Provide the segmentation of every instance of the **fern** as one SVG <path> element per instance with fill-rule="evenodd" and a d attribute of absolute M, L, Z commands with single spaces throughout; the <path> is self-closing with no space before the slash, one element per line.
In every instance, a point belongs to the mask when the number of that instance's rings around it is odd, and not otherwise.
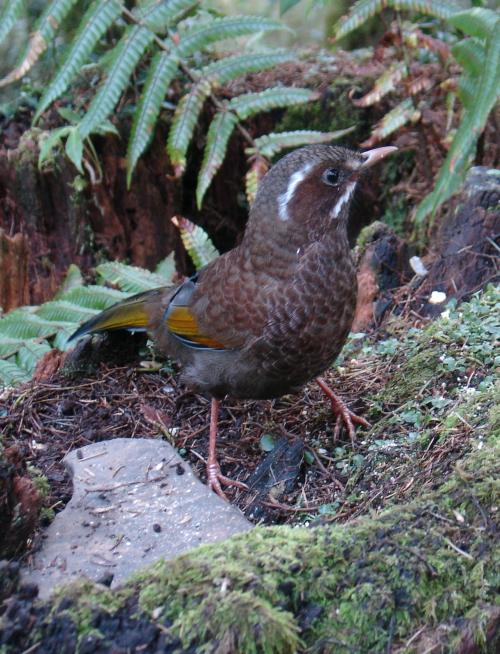
<path fill-rule="evenodd" d="M 96 0 L 89 8 L 83 17 L 78 31 L 62 65 L 52 82 L 40 100 L 34 119 L 34 123 L 51 103 L 64 92 L 81 67 L 87 60 L 101 37 L 121 14 L 120 3 L 116 0 Z"/>
<path fill-rule="evenodd" d="M 481 39 L 485 39 L 492 36 L 495 25 L 498 20 L 498 14 L 488 8 L 475 7 L 466 11 L 460 11 L 449 17 L 448 22 L 452 25 L 466 34 Z"/>
<path fill-rule="evenodd" d="M 5 2 L 2 10 L 0 14 L 0 42 L 1 44 L 10 32 L 16 23 L 16 22 L 21 15 L 24 7 L 24 0 L 12 0 L 8 2 Z"/>
<path fill-rule="evenodd" d="M 205 24 L 179 32 L 179 38 L 178 55 L 182 57 L 190 56 L 210 44 L 219 41 L 255 33 L 260 32 L 283 30 L 284 26 L 276 21 L 268 18 L 255 16 L 235 16 L 217 18 Z"/>
<path fill-rule="evenodd" d="M 167 145 L 167 150 L 172 163 L 178 171 L 183 171 L 186 164 L 186 155 L 197 122 L 205 101 L 211 90 L 211 82 L 207 79 L 203 79 L 202 81 L 194 85 L 190 92 L 181 99 L 175 113 L 169 134 Z"/>
<path fill-rule="evenodd" d="M 147 270 L 132 266 L 129 266 L 119 262 L 109 262 L 97 266 L 96 271 L 103 280 L 118 287 L 127 293 L 131 294 L 159 287 L 165 284 L 165 279 L 158 275 Z"/>
<path fill-rule="evenodd" d="M 133 171 L 140 157 L 146 149 L 152 137 L 155 125 L 168 89 L 178 69 L 179 61 L 176 57 L 165 52 L 160 52 L 153 58 L 140 102 L 135 113 L 127 153 L 127 185 L 130 186 Z"/>
<path fill-rule="evenodd" d="M 183 217 L 175 215 L 172 219 L 173 224 L 179 229 L 182 241 L 197 270 L 203 267 L 219 256 L 219 254 L 206 232 L 200 227 Z"/>
<path fill-rule="evenodd" d="M 418 207 L 415 218 L 418 225 L 422 223 L 429 214 L 433 214 L 441 203 L 448 199 L 458 187 L 464 177 L 467 163 L 476 145 L 478 137 L 482 132 L 491 111 L 498 100 L 500 89 L 500 18 L 497 17 L 486 44 L 483 66 L 475 87 L 475 99 L 473 105 L 466 108 L 444 163 L 439 173 L 433 190 Z"/>
<path fill-rule="evenodd" d="M 289 87 L 273 87 L 262 92 L 254 93 L 249 93 L 233 98 L 228 104 L 228 109 L 235 112 L 240 119 L 246 119 L 257 113 L 270 110 L 276 108 L 286 107 L 309 102 L 318 98 L 319 94 L 308 89 Z"/>
<path fill-rule="evenodd" d="M 71 123 L 40 136 L 39 166 L 51 160 L 54 149 L 63 147 L 66 154 L 80 173 L 84 174 L 84 158 L 90 158 L 93 168 L 100 165 L 88 137 L 116 130 L 109 119 L 121 99 L 126 97 L 134 74 L 142 87 L 137 105 L 133 110 L 132 128 L 127 145 L 127 185 L 130 186 L 135 167 L 151 141 L 161 110 L 174 79 L 182 74 L 191 83 L 190 90 L 180 98 L 171 125 L 167 142 L 167 151 L 178 177 L 187 165 L 187 153 L 205 103 L 209 99 L 215 114 L 209 131 L 197 188 L 197 201 L 200 202 L 225 156 L 229 137 L 236 126 L 248 144 L 255 147 L 248 132 L 239 125 L 256 113 L 316 99 L 318 93 L 305 89 L 278 87 L 263 92 L 236 97 L 227 103 L 218 97 L 219 87 L 239 76 L 268 69 L 295 58 L 292 53 L 281 50 L 245 53 L 231 56 L 223 55 L 207 64 L 206 49 L 225 40 L 288 28 L 273 19 L 255 16 L 216 17 L 199 10 L 197 0 L 152 0 L 137 3 L 131 11 L 121 0 L 93 0 L 87 8 L 59 66 L 38 103 L 34 122 L 66 91 L 87 63 L 96 60 L 96 49 L 101 45 L 103 36 L 112 29 L 118 40 L 97 61 L 103 72 L 101 81 L 82 117 L 64 106 L 60 114 Z M 49 0 L 45 10 L 37 22 L 22 62 L 3 80 L 4 84 L 20 79 L 36 61 L 56 34 L 76 0 Z M 22 6 L 21 0 L 16 0 L 1 14 L 0 35 L 9 33 Z M 147 74 L 135 75 L 139 69 Z M 221 133 L 214 133 L 218 125 Z"/>
<path fill-rule="evenodd" d="M 113 51 L 113 55 L 105 81 L 91 103 L 79 127 L 79 133 L 84 140 L 99 124 L 111 114 L 126 87 L 132 73 L 146 49 L 155 36 L 150 29 L 142 26 L 134 26 L 127 28 L 118 45 Z"/>
<path fill-rule="evenodd" d="M 300 130 L 278 133 L 267 134 L 255 139 L 255 148 L 248 148 L 246 153 L 253 154 L 258 152 L 265 157 L 271 158 L 280 152 L 284 149 L 299 147 L 308 144 L 327 143 L 345 136 L 353 131 L 356 128 L 353 126 L 345 129 L 332 132 L 322 132 L 310 130 Z"/>
<path fill-rule="evenodd" d="M 294 55 L 287 51 L 278 51 L 273 53 L 233 55 L 212 63 L 204 67 L 200 72 L 201 79 L 208 78 L 220 85 L 228 82 L 242 75 L 265 70 L 294 59 Z"/>
<path fill-rule="evenodd" d="M 352 7 L 347 15 L 339 20 L 335 29 L 335 38 L 339 40 L 358 28 L 370 18 L 381 12 L 384 8 L 390 8 L 401 11 L 403 10 L 417 12 L 438 18 L 445 19 L 449 18 L 452 14 L 458 10 L 457 6 L 450 2 L 446 2 L 442 0 L 358 0 Z"/>
<path fill-rule="evenodd" d="M 213 178 L 223 162 L 228 141 L 237 122 L 236 116 L 229 112 L 220 112 L 214 118 L 208 130 L 206 147 L 196 190 L 196 198 L 198 206 L 200 209 L 204 195 L 210 184 Z"/>
<path fill-rule="evenodd" d="M 46 49 L 48 44 L 54 37 L 57 28 L 70 11 L 77 0 L 52 0 L 46 8 L 35 26 L 34 30 L 31 35 L 27 48 L 18 65 L 10 74 L 0 81 L 0 88 L 20 79 L 29 72 L 29 71 Z"/>

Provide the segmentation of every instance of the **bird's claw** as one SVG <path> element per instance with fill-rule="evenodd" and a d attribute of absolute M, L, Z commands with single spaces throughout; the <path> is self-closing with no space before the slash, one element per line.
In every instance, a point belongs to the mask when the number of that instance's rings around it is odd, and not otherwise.
<path fill-rule="evenodd" d="M 333 438 L 336 442 L 339 436 L 342 423 L 344 423 L 353 446 L 355 441 L 355 431 L 354 424 L 358 424 L 368 428 L 371 427 L 370 423 L 363 418 L 353 413 L 338 397 L 336 402 L 332 401 L 332 409 L 336 417 Z"/>
<path fill-rule="evenodd" d="M 208 485 L 218 496 L 227 501 L 229 501 L 223 490 L 221 485 L 228 486 L 234 486 L 248 491 L 247 485 L 241 482 L 228 478 L 221 473 L 219 464 L 216 462 L 211 462 L 207 464 L 207 471 Z"/>

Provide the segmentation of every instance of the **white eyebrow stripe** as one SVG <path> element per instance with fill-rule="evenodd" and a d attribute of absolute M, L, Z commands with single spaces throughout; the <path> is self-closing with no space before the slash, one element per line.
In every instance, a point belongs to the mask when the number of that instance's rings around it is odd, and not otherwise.
<path fill-rule="evenodd" d="M 282 221 L 286 221 L 289 219 L 288 206 L 293 197 L 294 194 L 297 187 L 303 180 L 309 170 L 313 167 L 313 163 L 308 163 L 299 170 L 294 173 L 291 177 L 286 192 L 278 196 L 278 211 L 279 217 Z"/>
<path fill-rule="evenodd" d="M 349 200 L 356 186 L 356 182 L 352 182 L 347 185 L 345 190 L 343 194 L 342 194 L 333 208 L 330 214 L 331 218 L 337 218 L 339 215 L 343 207 Z"/>

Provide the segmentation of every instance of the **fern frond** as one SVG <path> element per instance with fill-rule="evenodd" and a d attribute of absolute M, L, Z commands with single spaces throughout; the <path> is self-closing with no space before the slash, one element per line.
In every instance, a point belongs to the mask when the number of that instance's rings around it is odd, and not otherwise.
<path fill-rule="evenodd" d="M 65 293 L 60 299 L 64 300 L 71 303 L 79 308 L 90 309 L 96 311 L 100 311 L 104 310 L 117 302 L 126 298 L 128 294 L 116 289 L 107 287 L 100 285 L 77 286 Z"/>
<path fill-rule="evenodd" d="M 141 23 L 156 33 L 163 33 L 172 23 L 176 23 L 188 10 L 196 8 L 198 0 L 154 0 L 145 6 L 136 8 L 133 13 Z"/>
<path fill-rule="evenodd" d="M 211 90 L 211 83 L 209 79 L 205 79 L 193 85 L 191 91 L 183 97 L 177 106 L 169 133 L 167 144 L 167 151 L 172 162 L 178 174 L 184 170 L 186 163 L 186 155 L 192 136 L 205 101 Z"/>
<path fill-rule="evenodd" d="M 156 288 L 165 285 L 165 279 L 154 273 L 147 270 L 117 262 L 107 262 L 97 266 L 96 271 L 103 280 L 116 286 L 127 293 L 135 293 Z"/>
<path fill-rule="evenodd" d="M 340 138 L 352 132 L 356 128 L 353 126 L 348 128 L 331 132 L 323 132 L 311 130 L 300 130 L 267 134 L 254 140 L 256 148 L 247 148 L 246 152 L 250 154 L 256 151 L 265 157 L 270 158 L 284 149 L 299 147 L 305 145 L 323 143 L 327 143 Z"/>
<path fill-rule="evenodd" d="M 179 62 L 176 56 L 165 52 L 159 52 L 152 60 L 139 104 L 134 114 L 133 124 L 127 150 L 127 185 L 130 186 L 132 174 L 138 160 L 149 144 L 163 102 L 171 82 L 177 71 Z"/>
<path fill-rule="evenodd" d="M 48 342 L 45 339 L 40 342 L 34 341 L 25 341 L 23 345 L 19 350 L 15 359 L 16 365 L 30 375 L 33 373 L 39 360 L 52 349 Z"/>
<path fill-rule="evenodd" d="M 477 82 L 477 78 L 466 72 L 459 77 L 458 82 L 458 95 L 463 106 L 468 109 L 472 106 L 475 100 L 475 95 Z"/>
<path fill-rule="evenodd" d="M 452 54 L 461 66 L 474 77 L 478 78 L 481 72 L 484 62 L 485 53 L 484 48 L 475 38 L 468 38 L 456 43 L 452 48 Z"/>
<path fill-rule="evenodd" d="M 79 288 L 83 287 L 83 278 L 80 270 L 78 266 L 74 264 L 70 264 L 67 271 L 66 275 L 60 288 L 54 297 L 54 299 L 60 299 L 66 294 L 73 290 L 71 289 Z"/>
<path fill-rule="evenodd" d="M 420 117 L 420 113 L 414 107 L 411 98 L 407 98 L 400 103 L 385 115 L 376 125 L 373 129 L 370 137 L 362 143 L 362 147 L 371 147 L 391 134 L 409 122 L 415 122 Z"/>
<path fill-rule="evenodd" d="M 260 32 L 283 30 L 288 28 L 282 24 L 269 18 L 254 16 L 233 16 L 229 17 L 221 17 L 204 24 L 191 27 L 179 33 L 178 55 L 182 57 L 186 57 L 204 48 L 208 45 L 214 42 Z"/>
<path fill-rule="evenodd" d="M 276 86 L 261 92 L 248 93 L 232 98 L 228 104 L 228 108 L 236 113 L 240 119 L 244 120 L 257 113 L 270 110 L 276 108 L 287 107 L 308 102 L 318 98 L 319 94 L 309 89 L 290 87 L 284 87 Z"/>
<path fill-rule="evenodd" d="M 223 84 L 239 76 L 268 69 L 296 58 L 294 54 L 289 51 L 275 51 L 277 52 L 265 53 L 236 55 L 227 57 L 209 64 L 199 71 L 201 79 L 205 79 L 210 78 L 219 84 Z"/>
<path fill-rule="evenodd" d="M 408 70 L 405 61 L 398 61 L 393 64 L 376 80 L 372 89 L 362 97 L 357 99 L 351 98 L 353 105 L 357 107 L 366 107 L 377 103 L 386 95 L 395 89 L 397 84 L 403 79 L 408 76 Z"/>
<path fill-rule="evenodd" d="M 427 216 L 432 213 L 456 191 L 464 176 L 467 163 L 484 128 L 490 112 L 497 101 L 500 94 L 500 19 L 497 19 L 490 37 L 488 38 L 482 71 L 476 85 L 474 102 L 465 112 L 455 135 L 447 156 L 440 170 L 434 189 L 421 203 L 417 209 L 415 218 L 417 225 L 421 225 Z"/>
<path fill-rule="evenodd" d="M 88 9 L 81 21 L 79 29 L 73 41 L 72 45 L 54 79 L 40 100 L 34 119 L 35 123 L 47 107 L 65 91 L 71 81 L 78 72 L 83 64 L 87 62 L 88 58 L 101 37 L 120 15 L 121 9 L 118 0 L 96 0 Z"/>
<path fill-rule="evenodd" d="M 174 216 L 171 221 L 180 231 L 182 241 L 185 248 L 192 260 L 197 271 L 219 256 L 219 254 L 208 235 L 201 227 L 181 216 Z"/>
<path fill-rule="evenodd" d="M 46 49 L 49 42 L 54 38 L 56 31 L 77 0 L 53 0 L 48 5 L 37 22 L 33 31 L 30 37 L 28 45 L 20 63 L 5 77 L 0 82 L 0 88 L 20 79 L 29 71 Z"/>
<path fill-rule="evenodd" d="M 65 300 L 55 300 L 44 303 L 37 311 L 36 315 L 47 320 L 52 321 L 78 323 L 82 321 L 87 320 L 98 312 L 97 310 L 78 306 Z"/>
<path fill-rule="evenodd" d="M 224 159 L 229 139 L 238 120 L 233 113 L 223 111 L 216 114 L 209 127 L 203 160 L 198 178 L 196 193 L 197 208 L 201 208 L 202 201 L 205 193 L 210 185 L 213 178 L 219 169 Z"/>
<path fill-rule="evenodd" d="M 0 383 L 4 386 L 10 386 L 26 382 L 30 379 L 30 375 L 24 370 L 18 366 L 11 360 L 0 360 Z"/>
<path fill-rule="evenodd" d="M 2 43 L 16 23 L 21 14 L 24 7 L 24 0 L 12 0 L 5 3 L 0 15 L 0 43 Z"/>
<path fill-rule="evenodd" d="M 403 10 L 417 12 L 439 18 L 445 19 L 449 17 L 459 9 L 453 3 L 442 0 L 358 0 L 351 8 L 349 12 L 338 21 L 334 29 L 335 33 L 335 39 L 337 40 L 342 38 L 362 25 L 370 18 L 381 12 L 384 8 L 391 8 L 397 10 Z"/>
<path fill-rule="evenodd" d="M 91 103 L 78 129 L 83 140 L 93 131 L 111 114 L 126 87 L 130 77 L 141 57 L 154 38 L 153 32 L 145 26 L 134 26 L 126 29 L 124 34 L 113 50 L 108 73 Z"/>
<path fill-rule="evenodd" d="M 499 15 L 490 9 L 479 7 L 475 7 L 464 11 L 459 11 L 449 18 L 448 22 L 452 25 L 468 35 L 482 39 L 485 39 L 492 34 L 496 21 L 499 20 Z"/>
<path fill-rule="evenodd" d="M 159 276 L 166 282 L 171 283 L 176 272 L 175 255 L 172 251 L 168 256 L 163 259 L 157 266 L 155 270 L 155 274 Z"/>
<path fill-rule="evenodd" d="M 0 320 L 0 335 L 21 339 L 28 339 L 40 337 L 47 337 L 55 334 L 58 328 L 65 325 L 61 323 L 47 320 L 30 312 L 22 310 L 11 311 L 5 318 Z"/>

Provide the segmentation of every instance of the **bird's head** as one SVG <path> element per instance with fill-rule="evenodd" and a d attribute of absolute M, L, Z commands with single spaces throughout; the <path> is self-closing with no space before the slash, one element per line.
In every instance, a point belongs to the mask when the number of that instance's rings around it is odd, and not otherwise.
<path fill-rule="evenodd" d="M 303 242 L 319 240 L 324 233 L 331 233 L 332 229 L 345 231 L 350 206 L 356 186 L 360 178 L 371 166 L 380 161 L 398 148 L 392 146 L 376 148 L 365 152 L 352 150 L 344 147 L 327 145 L 312 145 L 294 151 L 284 157 L 274 165 L 262 180 L 250 214 L 250 222 L 255 227 L 259 225 L 264 231 L 294 239 L 292 234 Z"/>

